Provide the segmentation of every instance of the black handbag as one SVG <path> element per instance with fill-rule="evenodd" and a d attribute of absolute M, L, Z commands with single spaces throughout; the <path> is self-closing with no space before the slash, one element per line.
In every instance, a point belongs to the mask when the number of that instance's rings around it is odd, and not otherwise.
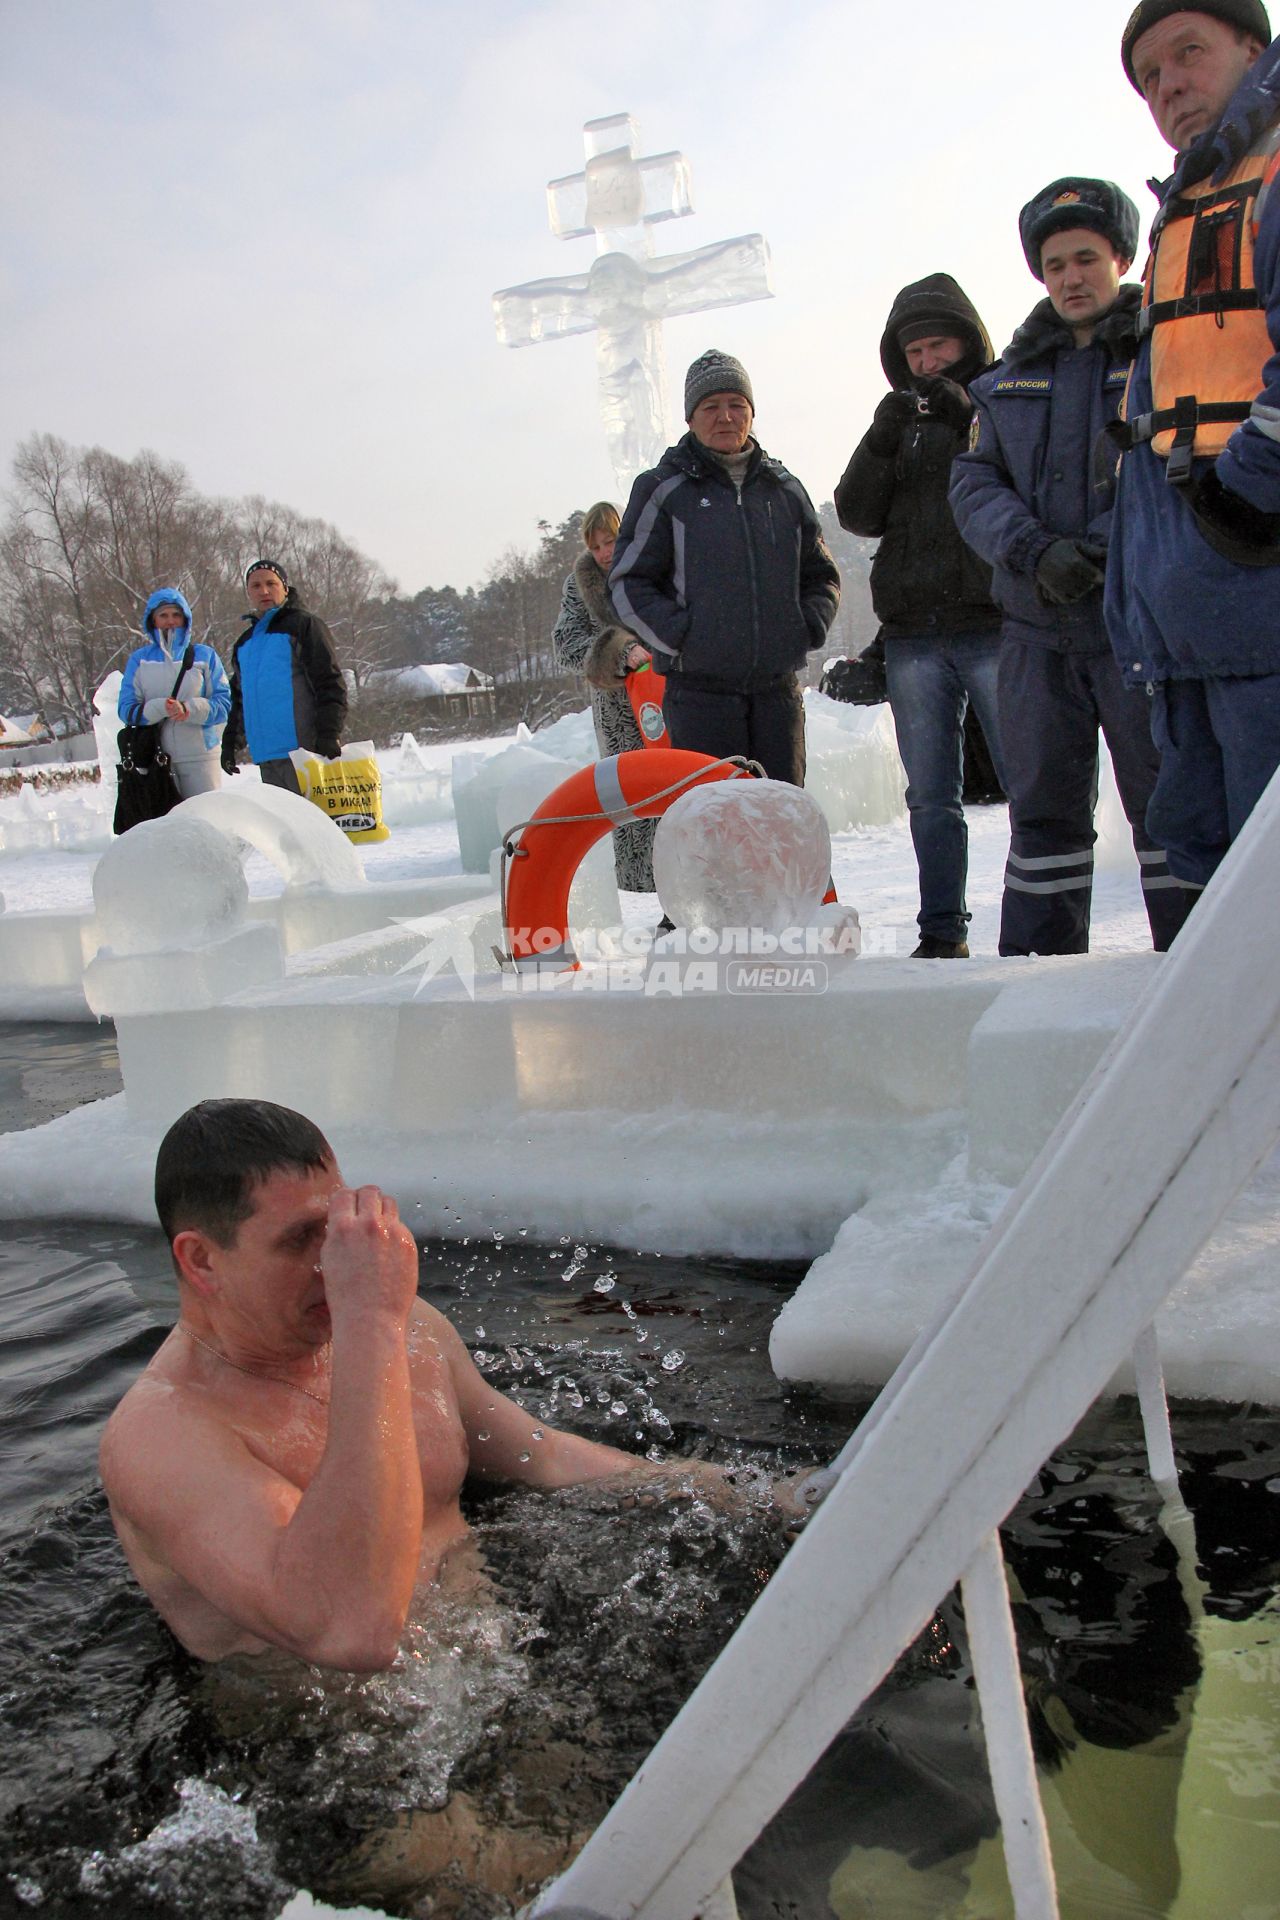
<path fill-rule="evenodd" d="M 122 727 L 117 736 L 120 759 L 117 771 L 117 791 L 113 830 L 117 837 L 142 821 L 164 817 L 182 798 L 173 776 L 170 757 L 159 745 L 159 724 L 133 724 Z M 194 642 L 188 642 L 170 697 L 176 698 L 179 686 L 193 663 Z"/>

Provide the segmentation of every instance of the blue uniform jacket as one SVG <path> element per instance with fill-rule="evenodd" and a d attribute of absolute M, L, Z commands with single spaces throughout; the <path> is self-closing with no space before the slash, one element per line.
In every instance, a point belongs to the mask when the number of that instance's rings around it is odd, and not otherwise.
<path fill-rule="evenodd" d="M 1106 620 L 1121 669 L 1130 683 L 1280 673 L 1280 566 L 1242 566 L 1220 555 L 1203 540 L 1182 488 L 1168 485 L 1165 462 L 1147 444 L 1124 454 L 1120 469 L 1111 565 L 1107 581 Z M 1255 248 L 1254 275 L 1265 309 L 1273 352 L 1258 373 L 1257 418 L 1243 422 L 1215 463 L 1222 483 L 1264 513 L 1280 513 L 1280 193 L 1273 189 L 1262 206 Z M 1217 125 L 1190 148 L 1161 192 L 1161 200 L 1203 178 L 1225 172 L 1252 150 L 1261 132 L 1280 118 L 1280 44 L 1278 40 L 1255 63 Z M 1128 413 L 1135 417 L 1151 409 L 1150 342 L 1144 340 L 1134 368 Z M 1209 465 L 1197 460 L 1193 475 Z"/>
<path fill-rule="evenodd" d="M 1073 606 L 1051 606 L 1040 597 L 1034 571 L 1043 553 L 1059 537 L 1081 538 L 1105 552 L 1110 530 L 1114 453 L 1108 461 L 1099 450 L 1106 426 L 1117 417 L 1136 344 L 1135 320 L 1141 289 L 1129 285 L 1096 328 L 1090 346 L 1077 349 L 1072 332 L 1046 299 L 1037 305 L 995 367 L 970 386 L 975 410 L 969 450 L 958 455 L 951 470 L 950 504 L 964 540 L 993 567 L 993 594 L 1005 617 L 1005 632 L 1063 652 L 1100 652 L 1107 648 L 1101 587 Z"/>
<path fill-rule="evenodd" d="M 149 596 L 141 624 L 146 643 L 130 655 L 123 674 L 118 700 L 118 715 L 123 725 L 144 724 L 142 705 L 135 690 L 135 673 L 142 662 L 172 663 L 175 676 L 189 640 L 192 616 L 190 607 L 183 594 L 173 589 L 162 589 Z M 231 697 L 227 676 L 216 650 L 204 643 L 194 644 L 192 666 L 202 674 L 198 695 L 208 701 L 209 712 L 202 726 L 203 745 L 209 750 L 217 750 L 230 709 Z M 156 635 L 151 622 L 155 610 L 163 604 L 176 604 L 183 613 L 185 624 L 166 647 Z"/>
<path fill-rule="evenodd" d="M 689 433 L 635 482 L 617 539 L 608 589 L 619 620 L 653 651 L 655 666 L 664 673 L 684 673 L 709 689 L 745 690 L 778 680 L 802 664 L 808 651 L 823 644 L 839 605 L 839 573 L 825 545 L 815 510 L 802 484 L 757 446 L 738 493 L 723 466 Z"/>

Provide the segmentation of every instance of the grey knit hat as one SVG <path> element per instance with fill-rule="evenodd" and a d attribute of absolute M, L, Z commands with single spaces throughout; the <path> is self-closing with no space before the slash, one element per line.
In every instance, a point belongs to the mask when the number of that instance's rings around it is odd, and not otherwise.
<path fill-rule="evenodd" d="M 710 349 L 693 362 L 687 371 L 684 392 L 685 419 L 689 422 L 698 404 L 709 395 L 724 392 L 734 392 L 745 396 L 754 413 L 754 399 L 750 378 L 740 361 L 721 350 Z"/>
<path fill-rule="evenodd" d="M 1123 33 L 1121 50 L 1123 66 L 1130 83 L 1141 93 L 1133 65 L 1133 49 L 1138 39 L 1157 23 L 1172 14 L 1187 11 L 1204 14 L 1241 29 L 1256 38 L 1264 48 L 1270 45 L 1272 34 L 1268 15 L 1260 0 L 1140 0 L 1130 17 Z"/>

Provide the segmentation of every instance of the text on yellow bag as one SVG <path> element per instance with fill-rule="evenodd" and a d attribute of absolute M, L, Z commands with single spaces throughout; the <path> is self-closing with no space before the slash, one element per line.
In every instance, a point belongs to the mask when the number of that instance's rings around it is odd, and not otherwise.
<path fill-rule="evenodd" d="M 295 750 L 290 756 L 297 772 L 303 797 L 319 807 L 353 842 L 379 842 L 390 836 L 383 819 L 380 771 L 371 740 L 347 745 L 336 760 L 324 760 L 303 750 Z"/>

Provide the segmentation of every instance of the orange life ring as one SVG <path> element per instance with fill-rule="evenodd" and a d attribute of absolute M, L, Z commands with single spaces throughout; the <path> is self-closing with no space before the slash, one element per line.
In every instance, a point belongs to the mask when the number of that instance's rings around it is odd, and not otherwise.
<path fill-rule="evenodd" d="M 511 862 L 505 892 L 507 953 L 517 970 L 564 969 L 579 965 L 568 935 L 569 892 L 574 875 L 587 851 L 617 825 L 662 815 L 678 796 L 692 787 L 731 778 L 753 777 L 747 764 L 681 749 L 652 747 L 603 759 L 571 775 L 542 802 L 522 832 Z"/>

